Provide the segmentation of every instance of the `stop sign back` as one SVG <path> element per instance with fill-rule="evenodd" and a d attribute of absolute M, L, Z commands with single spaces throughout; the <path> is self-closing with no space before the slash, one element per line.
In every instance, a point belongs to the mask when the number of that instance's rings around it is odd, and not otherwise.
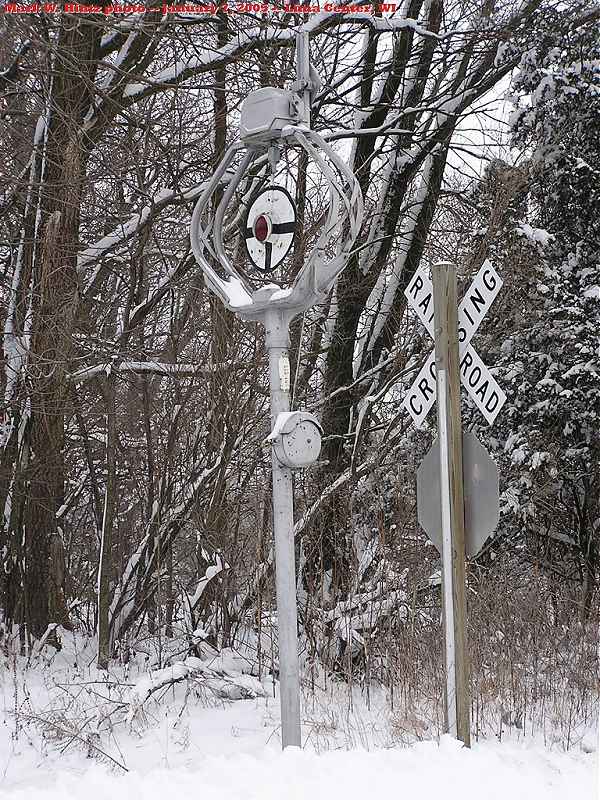
<path fill-rule="evenodd" d="M 465 518 L 465 549 L 467 557 L 473 557 L 479 553 L 488 537 L 495 531 L 499 520 L 499 477 L 497 465 L 473 433 L 465 432 L 463 436 L 463 474 Z M 418 521 L 440 553 L 442 553 L 442 538 L 440 492 L 440 456 L 437 438 L 417 470 L 417 503 Z"/>

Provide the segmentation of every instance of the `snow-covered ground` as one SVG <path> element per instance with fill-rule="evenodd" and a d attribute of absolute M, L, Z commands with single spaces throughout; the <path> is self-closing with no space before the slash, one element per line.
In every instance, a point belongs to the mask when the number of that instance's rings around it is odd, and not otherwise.
<path fill-rule="evenodd" d="M 114 775 L 98 764 L 78 771 L 63 770 L 48 780 L 42 763 L 27 783 L 13 784 L 6 794 L 15 800 L 43 800 L 73 798 L 80 800 L 160 800 L 171 798 L 200 798 L 207 800 L 278 800 L 282 798 L 315 800 L 324 799 L 364 800 L 370 798 L 418 798 L 422 800 L 559 800 L 582 800 L 595 797 L 594 759 L 590 756 L 546 752 L 539 748 L 494 744 L 477 745 L 470 751 L 461 748 L 451 739 L 445 738 L 439 743 L 423 742 L 406 749 L 331 751 L 320 755 L 310 751 L 290 750 L 280 753 L 275 746 L 266 746 L 256 751 L 217 755 L 202 750 L 203 739 L 195 746 L 185 766 L 171 767 L 150 763 L 125 775 Z M 227 739 L 219 738 L 223 749 L 228 745 Z"/>
<path fill-rule="evenodd" d="M 391 711 L 384 695 L 372 694 L 368 705 L 358 689 L 352 696 L 342 684 L 305 693 L 303 749 L 280 750 L 278 700 L 268 679 L 263 681 L 264 695 L 232 702 L 215 696 L 216 678 L 185 679 L 173 686 L 163 685 L 143 703 L 148 690 L 168 677 L 168 671 L 154 672 L 151 679 L 141 659 L 113 669 L 108 677 L 95 671 L 91 646 L 76 651 L 68 646 L 48 663 L 38 659 L 28 667 L 23 660 L 4 659 L 0 668 L 0 700 L 4 717 L 0 733 L 0 796 L 16 800 L 163 800 L 193 798 L 227 800 L 337 799 L 404 798 L 423 800 L 582 800 L 600 796 L 597 772 L 597 731 L 590 730 L 565 751 L 564 743 L 507 729 L 500 742 L 495 735 L 476 742 L 469 751 L 448 737 L 435 738 L 421 717 Z M 410 727 L 426 740 L 402 746 Z M 179 665 L 173 672 L 179 678 L 185 670 Z M 248 675 L 247 690 L 252 692 L 253 681 Z M 229 664 L 211 665 L 223 671 Z"/>

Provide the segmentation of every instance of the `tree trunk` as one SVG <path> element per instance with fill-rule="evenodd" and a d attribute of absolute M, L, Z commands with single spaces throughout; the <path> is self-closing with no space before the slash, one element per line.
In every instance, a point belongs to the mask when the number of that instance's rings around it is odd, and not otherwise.
<path fill-rule="evenodd" d="M 110 637 L 109 618 L 110 596 L 110 580 L 112 572 L 112 552 L 113 530 L 116 502 L 116 458 L 117 436 L 115 392 L 115 375 L 110 375 L 106 382 L 105 394 L 106 412 L 106 461 L 107 475 L 102 526 L 98 576 L 98 646 L 97 665 L 99 669 L 107 670 L 110 657 Z"/>
<path fill-rule="evenodd" d="M 89 86 L 93 85 L 100 31 L 90 20 L 77 23 L 71 21 L 60 29 L 51 61 L 47 108 L 43 123 L 44 136 L 37 144 L 42 151 L 39 176 L 30 187 L 30 197 L 36 197 L 34 243 L 22 242 L 20 250 L 28 253 L 21 276 L 20 290 L 27 296 L 27 312 L 20 322 L 17 309 L 11 319 L 15 334 L 27 348 L 26 358 L 27 382 L 21 393 L 19 446 L 30 458 L 15 461 L 11 483 L 13 487 L 22 486 L 25 513 L 12 518 L 7 537 L 18 551 L 17 542 L 24 541 L 23 571 L 19 570 L 24 603 L 24 619 L 30 633 L 37 637 L 43 636 L 50 621 L 64 622 L 67 617 L 63 594 L 56 589 L 62 585 L 61 558 L 50 558 L 51 542 L 60 535 L 56 515 L 64 500 L 64 418 L 69 396 L 68 373 L 72 334 L 79 305 L 77 265 L 79 214 L 85 176 L 86 150 L 80 132 L 82 119 L 90 101 Z M 19 396 L 19 388 L 15 385 L 14 396 Z"/>
<path fill-rule="evenodd" d="M 173 552 L 172 543 L 167 546 L 166 558 L 167 564 L 166 563 L 165 612 L 165 638 L 173 638 L 173 627 L 174 599 L 173 568 Z"/>

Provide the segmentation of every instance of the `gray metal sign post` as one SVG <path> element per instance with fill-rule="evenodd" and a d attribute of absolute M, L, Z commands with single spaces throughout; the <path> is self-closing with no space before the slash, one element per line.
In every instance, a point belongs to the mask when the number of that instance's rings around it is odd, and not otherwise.
<path fill-rule="evenodd" d="M 443 262 L 432 267 L 432 282 L 424 267 L 415 273 L 405 290 L 408 302 L 435 341 L 435 348 L 424 364 L 402 403 L 418 427 L 423 424 L 437 397 L 438 438 L 423 460 L 417 472 L 418 520 L 442 555 L 442 588 L 446 673 L 446 730 L 468 745 L 470 741 L 468 660 L 466 646 L 465 555 L 475 556 L 498 524 L 499 512 L 498 470 L 493 460 L 472 433 L 461 434 L 460 383 L 464 384 L 472 399 L 489 424 L 493 424 L 506 399 L 505 394 L 470 343 L 472 338 L 501 288 L 502 279 L 486 259 L 457 309 L 455 265 Z"/>
<path fill-rule="evenodd" d="M 273 526 L 275 545 L 276 577 L 276 592 L 278 620 L 280 694 L 283 745 L 301 745 L 299 665 L 298 652 L 295 560 L 295 549 L 293 535 L 293 488 L 291 468 L 281 463 L 272 447 L 272 482 Z M 266 346 L 268 351 L 269 363 L 271 430 L 275 430 L 279 414 L 290 411 L 290 377 L 288 351 L 289 345 L 289 315 L 275 309 L 265 315 Z"/>
<path fill-rule="evenodd" d="M 278 621 L 280 693 L 283 747 L 301 744 L 299 676 L 292 472 L 316 461 L 320 448 L 320 424 L 308 412 L 290 412 L 289 325 L 293 318 L 325 299 L 350 256 L 362 222 L 363 200 L 358 182 L 341 157 L 310 127 L 310 101 L 320 82 L 310 65 L 308 33 L 300 32 L 296 39 L 297 79 L 289 91 L 268 86 L 251 93 L 242 104 L 240 120 L 240 139 L 231 145 L 195 206 L 191 221 L 190 240 L 194 256 L 203 270 L 205 282 L 229 309 L 245 320 L 260 321 L 265 327 L 269 363 L 274 527 Z M 269 282 L 256 288 L 235 262 L 239 250 L 235 233 L 227 243 L 224 238 L 227 211 L 236 212 L 235 193 L 250 174 L 250 167 L 259 159 L 267 160 L 274 182 L 277 166 L 284 148 L 302 149 L 321 172 L 329 187 L 328 214 L 317 239 L 289 288 Z M 283 188 L 273 185 L 259 194 L 248 210 L 243 233 L 249 260 L 262 279 L 284 261 L 291 247 L 290 234 L 296 221 L 293 203 Z M 212 197 L 225 184 L 221 199 L 215 210 Z M 226 230 L 235 230 L 233 223 Z"/>
<path fill-rule="evenodd" d="M 446 717 L 447 729 L 452 736 L 470 745 L 469 673 L 466 646 L 465 548 L 461 416 L 460 405 L 460 363 L 459 359 L 456 272 L 453 264 L 442 262 L 432 268 L 434 313 L 435 365 L 437 392 L 437 410 L 440 468 L 440 487 L 443 581 L 443 612 L 445 636 L 446 688 Z"/>

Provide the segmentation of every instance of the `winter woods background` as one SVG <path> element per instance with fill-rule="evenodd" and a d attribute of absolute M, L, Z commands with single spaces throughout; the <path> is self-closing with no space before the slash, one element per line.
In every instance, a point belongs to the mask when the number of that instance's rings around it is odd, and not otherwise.
<path fill-rule="evenodd" d="M 596 696 L 600 522 L 600 382 L 599 371 L 600 287 L 600 9 L 590 0 L 406 0 L 394 14 L 162 14 L 158 4 L 143 15 L 2 15 L 0 44 L 0 310 L 4 330 L 0 485 L 1 595 L 4 646 L 29 652 L 41 639 L 60 648 L 61 631 L 73 628 L 98 639 L 98 667 L 145 648 L 155 667 L 208 641 L 214 648 L 241 647 L 262 674 L 276 668 L 268 449 L 268 387 L 262 330 L 233 318 L 205 288 L 188 243 L 192 205 L 236 132 L 240 103 L 249 91 L 262 85 L 282 86 L 293 77 L 294 32 L 301 23 L 310 31 L 313 61 L 323 81 L 314 109 L 314 127 L 344 153 L 361 183 L 367 210 L 359 248 L 328 301 L 294 323 L 292 365 L 294 405 L 317 412 L 326 430 L 322 463 L 296 478 L 298 581 L 305 675 L 382 684 L 409 706 L 427 701 L 440 713 L 439 559 L 415 521 L 415 470 L 435 435 L 435 423 L 417 432 L 399 402 L 429 351 L 429 343 L 405 305 L 403 291 L 417 267 L 445 257 L 458 263 L 465 284 L 488 257 L 506 282 L 479 335 L 478 350 L 507 392 L 508 404 L 490 430 L 464 399 L 464 419 L 492 451 L 501 469 L 502 513 L 499 531 L 469 568 L 470 635 L 477 720 L 499 708 L 505 725 L 548 711 L 566 720 L 591 715 Z M 324 192 L 303 160 L 295 189 L 301 223 L 292 274 L 324 214 Z M 508 122 L 500 98 L 509 90 L 513 112 Z"/>

